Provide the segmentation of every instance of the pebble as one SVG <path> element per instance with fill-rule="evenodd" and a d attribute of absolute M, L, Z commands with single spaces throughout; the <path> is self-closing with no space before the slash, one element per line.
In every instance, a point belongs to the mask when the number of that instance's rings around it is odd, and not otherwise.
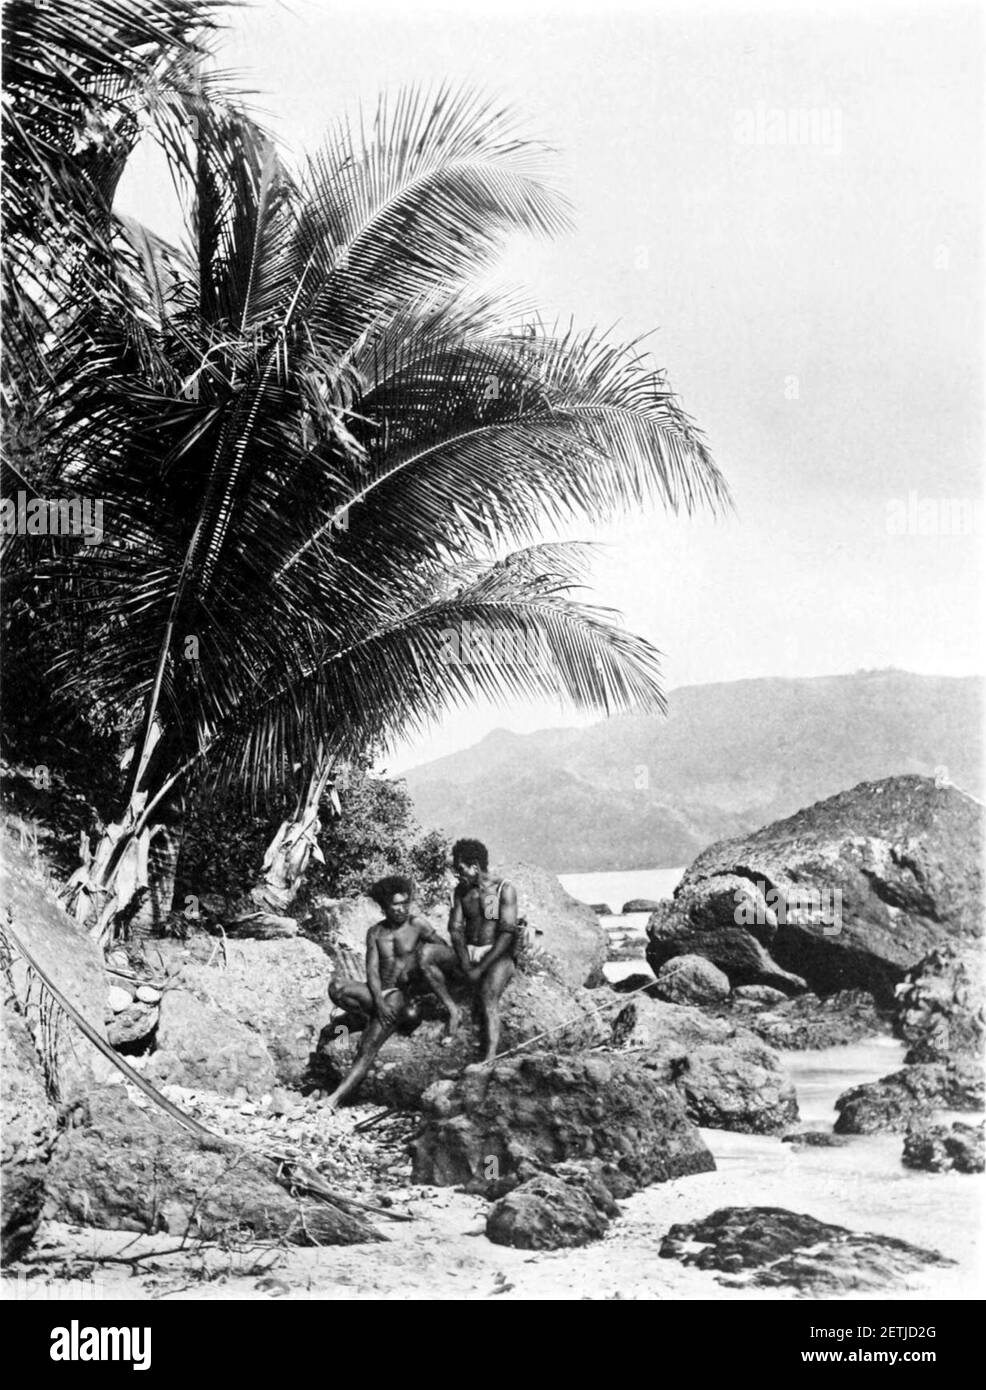
<path fill-rule="evenodd" d="M 108 991 L 107 998 L 109 1006 L 115 1014 L 121 1012 L 132 1004 L 132 997 L 129 992 L 117 986 L 111 986 Z"/>
<path fill-rule="evenodd" d="M 138 987 L 135 997 L 138 1001 L 149 1004 L 154 1004 L 159 1003 L 162 997 L 161 991 L 149 985 L 142 985 Z"/>

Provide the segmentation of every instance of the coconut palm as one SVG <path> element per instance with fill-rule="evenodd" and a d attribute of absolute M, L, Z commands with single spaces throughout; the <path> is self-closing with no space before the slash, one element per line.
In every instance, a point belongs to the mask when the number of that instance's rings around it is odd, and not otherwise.
<path fill-rule="evenodd" d="M 310 778 L 295 820 L 304 827 L 335 762 L 415 728 L 463 700 L 551 694 L 595 710 L 662 707 L 656 650 L 577 596 L 576 553 L 534 544 L 543 523 L 602 516 L 655 499 L 673 509 L 724 505 L 727 490 L 699 435 L 635 345 L 612 344 L 596 333 L 552 332 L 499 298 L 469 291 L 514 230 L 550 236 L 567 224 L 567 206 L 544 178 L 544 149 L 521 135 L 509 113 L 470 92 L 444 88 L 431 97 L 411 89 L 380 105 L 371 126 L 341 126 L 294 178 L 256 125 L 226 111 L 208 109 L 173 165 L 188 206 L 188 245 L 176 249 L 132 224 L 121 229 L 111 294 L 81 296 L 69 331 L 45 358 L 52 385 L 44 403 L 55 432 L 44 485 L 51 496 L 67 483 L 103 503 L 105 536 L 99 545 L 54 547 L 14 571 L 44 582 L 45 611 L 71 619 L 72 637 L 53 666 L 64 698 L 137 712 L 124 804 L 71 885 L 80 910 L 102 935 L 149 879 L 150 844 L 157 836 L 178 843 L 186 791 L 200 782 L 265 795 L 294 767 Z M 448 662 L 448 635 L 467 621 L 489 632 L 538 633 L 534 660 Z M 269 857 L 305 858 L 292 821 Z"/>

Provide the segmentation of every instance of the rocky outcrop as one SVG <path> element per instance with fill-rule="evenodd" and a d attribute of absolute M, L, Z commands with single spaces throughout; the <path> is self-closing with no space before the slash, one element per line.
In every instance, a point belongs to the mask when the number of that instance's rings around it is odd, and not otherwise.
<path fill-rule="evenodd" d="M 840 1113 L 833 1129 L 840 1134 L 860 1134 L 881 1132 L 905 1133 L 914 1121 L 928 1119 L 938 1110 L 982 1111 L 984 1102 L 984 1077 L 978 1065 L 965 1062 L 910 1065 L 878 1081 L 851 1088 L 837 1099 L 835 1108 Z"/>
<path fill-rule="evenodd" d="M 982 1173 L 986 1167 L 986 1121 L 977 1126 L 955 1122 L 950 1127 L 919 1123 L 910 1129 L 905 1138 L 902 1160 L 905 1166 L 935 1172 L 954 1171 L 967 1174 Z"/>
<path fill-rule="evenodd" d="M 5 1264 L 20 1257 L 30 1244 L 40 1220 L 45 1198 L 46 1171 L 57 1136 L 57 1115 L 46 1091 L 41 1062 L 28 1026 L 22 1015 L 8 1002 L 3 1006 L 0 1030 L 0 1096 L 2 1103 L 2 1260 Z"/>
<path fill-rule="evenodd" d="M 601 969 L 607 957 L 607 936 L 593 908 L 570 897 L 553 874 L 529 864 L 520 862 L 492 868 L 497 878 L 507 878 L 516 887 L 520 912 L 527 920 L 532 945 L 547 953 L 556 965 L 559 979 L 570 988 L 593 987 L 601 982 Z M 363 957 L 367 929 L 382 916 L 379 908 L 369 897 L 325 902 L 317 913 L 319 923 L 305 923 L 303 929 L 329 948 L 342 947 Z M 448 904 L 441 904 L 423 913 L 441 933 L 446 933 L 449 911 Z"/>
<path fill-rule="evenodd" d="M 683 955 L 669 960 L 659 969 L 653 991 L 659 998 L 672 1003 L 701 1005 L 722 1002 L 730 995 L 730 980 L 725 974 L 704 957 L 696 955 Z"/>
<path fill-rule="evenodd" d="M 851 990 L 821 998 L 813 994 L 805 994 L 763 1010 L 749 1010 L 741 1004 L 743 1023 L 769 1045 L 779 1049 L 797 1051 L 845 1045 L 889 1032 L 889 1022 L 886 1013 L 878 1010 L 872 995 L 865 991 Z"/>
<path fill-rule="evenodd" d="M 145 1075 L 156 1085 L 173 1084 L 231 1094 L 241 1088 L 252 1098 L 272 1091 L 277 1082 L 273 1060 L 261 1036 L 223 1011 L 207 1005 L 188 990 L 172 988 L 162 998 L 157 1036 L 157 1048 L 149 1060 Z"/>
<path fill-rule="evenodd" d="M 905 1060 L 909 1062 L 936 1062 L 964 1056 L 982 1060 L 986 1035 L 986 1013 L 984 1009 L 983 954 L 980 949 L 964 950 L 946 947 L 932 952 L 911 969 L 897 989 L 895 1032 L 910 1045 Z"/>
<path fill-rule="evenodd" d="M 298 1201 L 273 1180 L 274 1164 L 246 1152 L 211 1151 L 155 1109 L 142 1110 L 130 1102 L 124 1086 L 104 1086 L 94 1089 L 84 1112 L 86 1123 L 68 1130 L 47 1169 L 47 1218 L 103 1228 L 219 1238 L 243 1232 L 300 1245 L 352 1244 L 381 1239 L 380 1235 L 360 1217 L 324 1203 Z"/>
<path fill-rule="evenodd" d="M 462 1028 L 454 1040 L 446 1040 L 444 1019 L 434 998 L 421 1000 L 426 1021 L 409 1037 L 394 1035 L 385 1044 L 357 1099 L 404 1107 L 418 1107 L 423 1094 L 435 1081 L 455 1075 L 481 1055 L 479 1031 L 471 1014 L 469 993 L 453 991 L 465 1010 Z M 607 991 L 569 990 L 550 977 L 516 973 L 502 999 L 500 1053 L 547 1036 L 545 1044 L 560 1052 L 576 1051 L 608 1041 L 614 1010 L 597 1012 L 606 1001 Z M 326 1025 L 312 1059 L 308 1081 L 321 1089 L 332 1089 L 351 1067 L 360 1041 L 358 1033 L 349 1033 L 344 1021 Z"/>
<path fill-rule="evenodd" d="M 798 1119 L 796 1092 L 777 1055 L 752 1033 L 725 1019 L 708 1017 L 696 1008 L 664 1004 L 639 995 L 627 1003 L 612 1024 L 613 1045 L 632 1049 L 636 1060 L 663 1085 L 674 1086 L 682 1095 L 690 1119 L 704 1127 L 754 1133 L 777 1133 Z"/>
<path fill-rule="evenodd" d="M 554 1249 L 581 1246 L 601 1237 L 619 1211 L 607 1188 L 584 1169 L 579 1174 L 572 1172 L 564 1178 L 556 1174 L 541 1174 L 524 1182 L 496 1203 L 487 1217 L 486 1234 L 493 1243 L 523 1249 Z M 562 1165 L 573 1171 L 577 1165 Z"/>
<path fill-rule="evenodd" d="M 604 1167 L 606 1184 L 613 1195 L 624 1196 L 648 1184 L 715 1169 L 715 1164 L 676 1091 L 660 1085 L 646 1068 L 612 1053 L 565 1057 L 542 1052 L 529 1052 L 490 1067 L 470 1066 L 458 1080 L 438 1081 L 424 1096 L 426 1122 L 412 1147 L 414 1181 L 458 1186 L 496 1198 L 541 1172 L 567 1160 L 599 1160 Z"/>
<path fill-rule="evenodd" d="M 96 1031 L 105 1034 L 104 1019 L 107 989 L 102 954 L 60 906 L 49 886 L 4 828 L 0 826 L 0 922 L 9 921 L 14 932 L 61 991 Z M 67 1104 L 86 1095 L 92 1085 L 113 1075 L 112 1067 L 73 1025 L 55 1027 L 42 989 L 15 948 L 12 954 L 11 975 L 14 991 L 40 1055 L 48 1060 L 52 1088 L 59 1102 Z"/>
<path fill-rule="evenodd" d="M 733 984 L 764 983 L 785 989 L 783 975 L 803 977 L 819 995 L 854 987 L 869 990 L 881 1004 L 893 1004 L 895 987 L 910 968 L 936 948 L 980 942 L 983 928 L 983 808 L 955 788 L 922 777 L 905 776 L 862 784 L 750 835 L 714 845 L 695 860 L 677 887 L 671 912 L 654 914 L 648 957 L 656 971 L 671 956 L 688 952 L 705 955 L 728 974 Z"/>
<path fill-rule="evenodd" d="M 632 899 L 624 903 L 621 910 L 622 914 L 649 913 L 658 909 L 661 905 L 662 900 L 658 900 L 643 898 Z"/>
<path fill-rule="evenodd" d="M 806 989 L 805 979 L 784 970 L 748 929 L 735 923 L 736 892 L 746 893 L 750 885 L 741 884 L 735 891 L 730 883 L 718 882 L 709 892 L 680 888 L 675 899 L 661 904 L 648 921 L 646 959 L 656 975 L 667 962 L 684 955 L 701 955 L 727 976 L 732 986 L 767 985 L 790 995 Z"/>
<path fill-rule="evenodd" d="M 229 941 L 221 954 L 216 952 L 216 942 L 210 937 L 197 937 L 186 943 L 161 943 L 172 981 L 260 1039 L 272 1063 L 278 1081 L 287 1085 L 298 1085 L 307 1069 L 309 1057 L 333 1011 L 327 995 L 334 964 L 310 939 Z M 166 996 L 158 1038 L 159 1048 L 169 1047 Z"/>
<path fill-rule="evenodd" d="M 906 1287 L 909 1278 L 929 1266 L 954 1264 L 936 1252 L 914 1246 L 898 1239 L 854 1231 L 817 1220 L 806 1214 L 770 1207 L 722 1208 L 702 1220 L 672 1226 L 663 1240 L 659 1255 L 717 1273 L 719 1282 L 736 1287 L 793 1288 L 816 1297 L 854 1291 L 878 1291 Z"/>

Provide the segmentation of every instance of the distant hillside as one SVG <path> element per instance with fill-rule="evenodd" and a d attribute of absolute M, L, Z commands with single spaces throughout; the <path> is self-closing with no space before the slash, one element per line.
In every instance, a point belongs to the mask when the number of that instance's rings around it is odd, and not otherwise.
<path fill-rule="evenodd" d="M 856 784 L 908 772 L 934 776 L 939 768 L 957 786 L 982 797 L 983 687 L 982 678 L 938 678 L 890 670 L 808 679 L 761 679 L 681 688 L 671 693 L 668 719 L 624 715 L 584 729 L 550 729 L 521 736 L 498 729 L 472 748 L 411 770 L 405 776 L 423 826 L 482 837 L 498 861 L 522 858 L 561 873 L 683 865 L 714 840 L 748 832 Z"/>

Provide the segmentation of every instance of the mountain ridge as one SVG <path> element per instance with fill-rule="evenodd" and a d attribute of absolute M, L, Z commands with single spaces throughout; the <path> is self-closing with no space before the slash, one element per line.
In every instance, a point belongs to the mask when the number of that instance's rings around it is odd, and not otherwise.
<path fill-rule="evenodd" d="M 974 795 L 983 795 L 983 677 L 937 677 L 892 670 L 803 678 L 768 677 L 681 687 L 669 693 L 668 718 L 624 713 L 583 728 L 551 728 L 521 735 L 495 728 L 472 747 L 415 767 L 402 774 L 423 825 L 485 839 L 496 859 L 526 858 L 558 873 L 678 866 L 716 840 L 750 832 L 858 783 L 904 773 L 941 776 Z"/>

